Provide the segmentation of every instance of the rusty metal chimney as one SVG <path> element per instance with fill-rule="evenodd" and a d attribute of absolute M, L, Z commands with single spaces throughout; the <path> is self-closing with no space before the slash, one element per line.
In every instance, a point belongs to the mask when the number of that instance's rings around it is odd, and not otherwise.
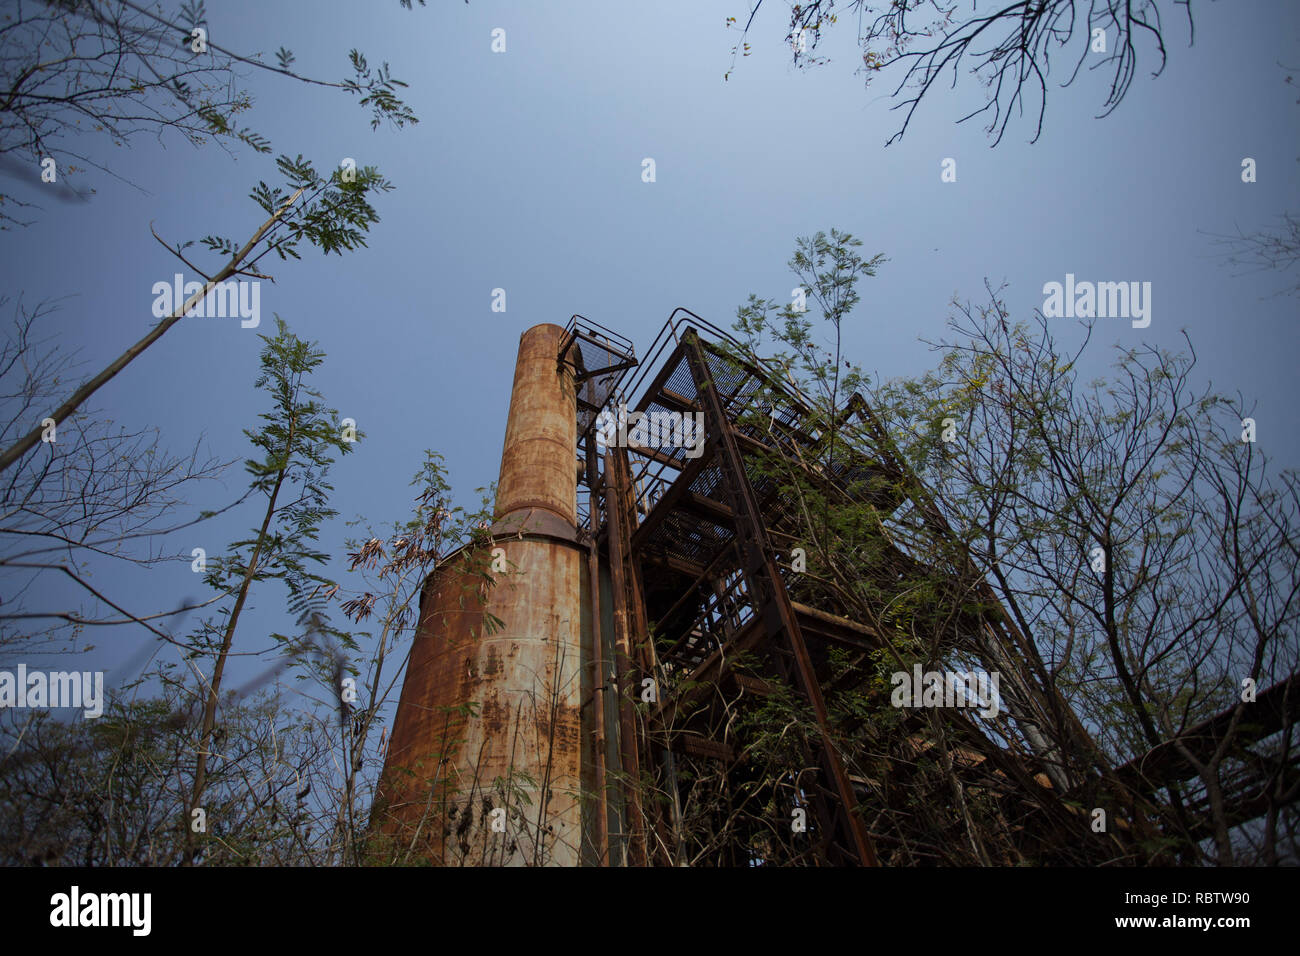
<path fill-rule="evenodd" d="M 556 368 L 565 332 L 559 325 L 545 324 L 528 329 L 521 337 L 502 456 L 496 506 L 497 519 L 528 509 L 541 509 L 555 515 L 572 528 L 576 519 L 576 406 L 572 376 L 567 368 Z"/>
<path fill-rule="evenodd" d="M 556 324 L 541 324 L 521 335 L 505 436 L 490 549 L 465 550 L 429 577 L 389 747 L 374 822 L 402 854 L 414 845 L 416 857 L 451 865 L 577 865 L 580 861 L 583 824 L 579 795 L 582 773 L 581 695 L 583 566 L 587 551 L 579 546 L 576 525 L 576 411 L 573 372 L 557 361 L 566 331 Z"/>

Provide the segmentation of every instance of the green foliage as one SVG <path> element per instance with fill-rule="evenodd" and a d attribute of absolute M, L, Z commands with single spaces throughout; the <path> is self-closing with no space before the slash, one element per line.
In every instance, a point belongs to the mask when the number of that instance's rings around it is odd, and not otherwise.
<path fill-rule="evenodd" d="M 371 127 L 376 130 L 386 119 L 394 127 L 401 128 L 405 125 L 418 123 L 418 119 L 413 112 L 396 94 L 397 89 L 407 87 L 406 83 L 392 78 L 387 63 L 383 63 L 377 70 L 372 70 L 361 53 L 355 49 L 349 51 L 349 60 L 355 76 L 342 82 L 343 88 L 360 97 L 359 105 L 372 107 Z"/>
<path fill-rule="evenodd" d="M 320 393 L 308 384 L 308 377 L 324 362 L 324 353 L 311 343 L 298 338 L 277 314 L 275 336 L 259 335 L 265 344 L 260 355 L 260 373 L 255 383 L 270 399 L 270 409 L 259 416 L 264 423 L 259 430 L 245 430 L 245 435 L 260 455 L 244 461 L 252 490 L 275 508 L 270 522 L 232 544 L 229 555 L 209 562 L 208 583 L 219 590 L 230 590 L 251 571 L 254 583 L 277 578 L 288 588 L 290 609 L 299 617 L 324 605 L 318 590 L 331 582 L 312 567 L 323 565 L 330 556 L 316 545 L 322 524 L 338 514 L 328 503 L 333 488 L 326 478 L 336 455 L 350 454 L 354 445 L 344 440 L 336 410 L 326 406 Z M 287 501 L 279 497 L 286 488 L 291 492 Z M 251 555 L 258 553 L 255 567 Z"/>

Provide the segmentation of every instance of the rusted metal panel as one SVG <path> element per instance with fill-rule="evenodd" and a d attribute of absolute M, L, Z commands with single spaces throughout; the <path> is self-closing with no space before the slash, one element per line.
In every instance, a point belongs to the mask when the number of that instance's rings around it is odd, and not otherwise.
<path fill-rule="evenodd" d="M 760 696 L 768 696 L 774 693 L 774 688 L 770 683 L 760 678 L 736 672 L 732 672 L 730 676 L 738 688 Z"/>
<path fill-rule="evenodd" d="M 735 760 L 734 749 L 726 743 L 690 735 L 684 735 L 681 740 L 681 748 L 684 753 L 709 759 L 714 759 L 729 764 Z"/>

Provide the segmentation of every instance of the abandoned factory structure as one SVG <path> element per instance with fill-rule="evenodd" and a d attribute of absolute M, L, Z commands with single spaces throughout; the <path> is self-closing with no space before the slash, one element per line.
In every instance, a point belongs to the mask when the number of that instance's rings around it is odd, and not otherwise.
<path fill-rule="evenodd" d="M 372 831 L 435 865 L 734 865 L 1139 864 L 1156 862 L 1169 810 L 1159 793 L 1196 777 L 1182 749 L 1169 745 L 1121 766 L 1107 760 L 1087 727 L 1053 688 L 1038 652 L 961 550 L 943 512 L 906 466 L 872 409 L 856 395 L 827 418 L 778 368 L 694 314 L 678 309 L 640 361 L 628 340 L 583 318 L 529 328 L 520 339 L 492 526 L 442 562 L 423 587 L 420 615 L 372 818 Z M 941 707 L 897 707 L 889 675 L 923 670 L 997 675 L 993 709 L 950 699 Z M 1281 685 L 1260 692 L 1258 740 L 1294 718 L 1296 695 Z M 850 554 L 828 547 L 829 530 L 851 518 L 858 543 Z M 909 540 L 945 543 L 943 567 L 917 560 Z M 1242 821 L 1258 815 L 1246 780 L 1228 795 Z M 1213 719 L 1179 741 L 1193 752 L 1216 745 Z"/>

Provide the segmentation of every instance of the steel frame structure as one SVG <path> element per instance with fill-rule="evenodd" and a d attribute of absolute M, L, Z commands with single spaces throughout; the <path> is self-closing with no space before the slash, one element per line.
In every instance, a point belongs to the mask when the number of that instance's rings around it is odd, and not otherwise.
<path fill-rule="evenodd" d="M 888 646 L 887 636 L 852 615 L 831 586 L 792 572 L 787 557 L 806 530 L 755 461 L 817 442 L 811 404 L 777 370 L 749 356 L 737 341 L 685 309 L 673 312 L 629 387 L 636 412 L 704 414 L 707 438 L 702 455 L 689 457 L 684 447 L 602 447 L 592 424 L 601 404 L 625 400 L 619 385 L 635 359 L 604 355 L 602 398 L 580 408 L 578 467 L 589 497 L 580 532 L 589 550 L 592 618 L 597 624 L 593 666 L 599 828 L 592 836 L 600 862 L 637 865 L 691 863 L 682 840 L 683 770 L 702 761 L 724 768 L 725 780 L 746 784 L 746 745 L 732 730 L 736 709 L 760 702 L 782 685 L 812 714 L 816 732 L 802 743 L 784 792 L 810 818 L 804 840 L 805 858 L 818 864 L 871 866 L 888 861 L 912 841 L 891 798 L 907 780 L 911 762 L 924 756 L 941 760 L 969 791 L 987 795 L 1004 825 L 978 848 L 985 862 L 1145 862 L 1138 842 L 1158 834 L 1152 795 L 1162 781 L 1109 765 L 1085 728 L 1059 695 L 1041 692 L 1042 660 L 977 573 L 981 610 L 957 617 L 966 647 L 1007 674 L 1008 723 L 992 732 L 965 714 L 946 712 L 938 740 L 928 717 L 906 714 L 892 740 L 889 779 L 865 779 L 846 766 L 839 741 L 848 728 L 831 719 L 826 693 L 845 689 L 843 677 L 829 689 L 831 647 L 854 654 L 859 664 Z M 869 502 L 883 518 L 906 508 L 932 532 L 956 540 L 941 513 L 899 458 L 867 404 L 855 395 L 844 415 L 874 437 L 872 458 L 846 448 L 842 459 L 811 464 L 809 475 L 832 495 L 866 473 L 883 478 Z M 759 864 L 773 833 L 738 833 L 711 863 Z M 1112 838 L 1081 851 L 1088 819 L 1081 807 L 1100 803 L 1119 808 Z M 915 563 L 903 547 L 887 543 L 878 576 L 906 574 Z M 593 333 L 575 318 L 560 363 Z M 1296 693 L 1274 723 L 1294 721 Z M 599 634 L 603 596 L 611 633 Z M 647 780 L 655 780 L 658 799 L 647 798 Z M 956 829 L 942 839 L 962 840 Z"/>

